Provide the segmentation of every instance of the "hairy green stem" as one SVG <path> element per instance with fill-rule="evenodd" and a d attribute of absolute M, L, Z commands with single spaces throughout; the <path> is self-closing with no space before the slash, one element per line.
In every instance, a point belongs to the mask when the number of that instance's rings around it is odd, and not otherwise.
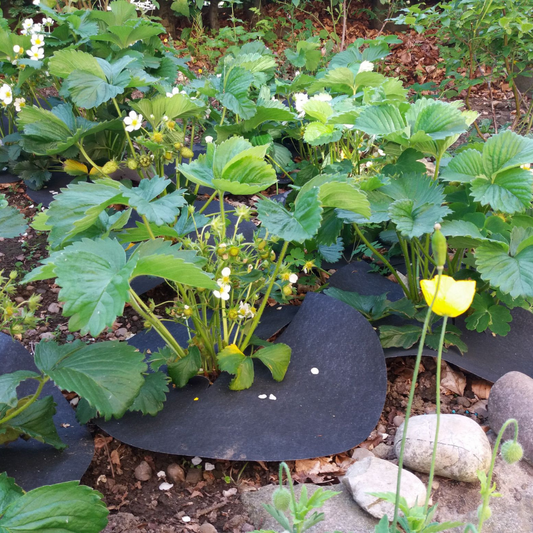
<path fill-rule="evenodd" d="M 411 412 L 417 381 L 421 359 L 433 306 L 436 300 L 440 286 L 440 275 L 437 279 L 436 289 L 431 304 L 428 309 L 424 323 L 419 345 L 413 373 L 412 382 L 407 405 L 399 457 L 397 482 L 395 504 L 394 513 L 391 530 L 396 532 L 396 527 L 398 520 L 400 497 L 401 497 L 401 482 L 404 454 L 409 420 Z"/>
<path fill-rule="evenodd" d="M 263 312 L 266 306 L 282 263 L 290 242 L 285 241 L 282 248 L 269 284 L 264 294 L 261 305 L 253 320 L 248 333 L 241 345 L 239 349 L 243 352 L 248 345 L 261 318 Z"/>
<path fill-rule="evenodd" d="M 436 379 L 436 420 L 435 439 L 433 448 L 432 457 L 428 481 L 426 498 L 424 508 L 424 514 L 426 514 L 431 494 L 434 475 L 436 455 L 437 455 L 438 442 L 440 425 L 440 392 L 441 374 L 442 354 L 445 337 L 448 316 L 444 316 L 439 343 L 437 360 Z M 439 270 L 439 279 L 442 274 L 442 267 Z"/>

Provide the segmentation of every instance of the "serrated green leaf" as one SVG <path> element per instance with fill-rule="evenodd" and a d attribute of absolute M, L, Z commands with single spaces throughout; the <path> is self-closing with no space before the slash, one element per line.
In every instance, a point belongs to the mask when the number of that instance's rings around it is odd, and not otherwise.
<path fill-rule="evenodd" d="M 192 377 L 196 376 L 202 365 L 201 353 L 197 347 L 191 346 L 187 355 L 179 360 L 168 364 L 168 373 L 174 384 L 180 388 L 184 387 Z"/>
<path fill-rule="evenodd" d="M 213 186 L 218 190 L 232 194 L 239 195 L 251 195 L 265 190 L 277 182 L 277 177 L 274 168 L 269 164 L 265 162 L 263 158 L 254 156 L 242 157 L 238 156 L 225 166 L 221 178 L 214 177 L 213 182 Z"/>
<path fill-rule="evenodd" d="M 477 177 L 482 175 L 484 171 L 483 169 L 482 154 L 476 150 L 466 150 L 455 156 L 443 170 L 440 175 L 441 178 L 446 181 L 455 181 L 463 183 L 468 183 L 472 181 Z"/>
<path fill-rule="evenodd" d="M 63 86 L 64 90 L 68 92 L 74 103 L 79 107 L 90 109 L 98 106 L 109 101 L 118 95 L 123 93 L 130 81 L 130 77 L 122 79 L 120 84 L 118 83 L 113 84 L 101 79 L 99 76 L 83 71 L 73 71 L 64 82 Z"/>
<path fill-rule="evenodd" d="M 533 161 L 533 139 L 523 137 L 509 130 L 505 130 L 488 139 L 483 148 L 483 165 L 486 175 L 491 176 L 495 173 L 504 171 Z"/>
<path fill-rule="evenodd" d="M 405 349 L 411 348 L 414 344 L 418 342 L 422 332 L 422 328 L 420 326 L 412 325 L 405 325 L 403 326 L 380 326 L 379 330 L 380 334 L 380 341 L 383 348 L 401 347 Z"/>
<path fill-rule="evenodd" d="M 284 378 L 290 362 L 291 356 L 291 349 L 288 345 L 281 343 L 277 343 L 266 346 L 257 351 L 253 355 L 253 357 L 259 359 L 271 371 L 273 378 L 277 381 L 282 381 Z"/>
<path fill-rule="evenodd" d="M 303 109 L 308 116 L 321 122 L 325 124 L 334 111 L 330 103 L 324 101 L 311 99 L 303 105 Z"/>
<path fill-rule="evenodd" d="M 315 187 L 298 196 L 295 205 L 294 211 L 290 212 L 277 202 L 267 199 L 263 199 L 257 202 L 258 217 L 264 227 L 271 233 L 286 241 L 303 243 L 304 241 L 313 238 L 320 226 L 322 215 L 322 209 L 318 199 L 319 189 Z"/>
<path fill-rule="evenodd" d="M 232 390 L 243 390 L 248 388 L 252 385 L 254 377 L 254 368 L 252 358 L 243 354 L 234 343 L 217 354 L 217 361 L 220 370 L 235 375 L 228 387 Z"/>
<path fill-rule="evenodd" d="M 449 103 L 424 98 L 417 101 L 407 112 L 405 116 L 407 123 L 411 125 L 411 129 L 412 133 L 423 132 L 433 140 L 443 140 L 451 136 L 460 134 L 466 132 L 468 127 L 465 118 L 457 107 Z"/>
<path fill-rule="evenodd" d="M 0 532 L 7 533 L 38 531 L 42 533 L 98 533 L 106 527 L 108 511 L 100 493 L 86 486 L 80 485 L 78 480 L 54 485 L 41 487 L 28 492 L 15 499 L 6 509 L 0 519 Z"/>
<path fill-rule="evenodd" d="M 6 472 L 0 473 L 0 516 L 3 515 L 7 507 L 21 497 L 25 493 L 20 487 L 16 485 L 15 480 L 12 478 L 8 477 Z"/>
<path fill-rule="evenodd" d="M 490 282 L 493 287 L 499 288 L 502 292 L 510 294 L 513 298 L 520 297 L 533 296 L 533 247 L 529 246 L 513 257 L 508 252 L 507 246 L 503 243 L 486 242 L 479 246 L 475 251 L 476 265 L 483 279 Z"/>
<path fill-rule="evenodd" d="M 223 78 L 222 86 L 220 90 L 217 94 L 218 99 L 222 105 L 239 116 L 244 119 L 248 119 L 252 118 L 255 112 L 255 104 L 249 99 L 248 94 L 250 87 L 254 80 L 253 74 L 241 67 L 231 67 L 229 71 Z"/>
<path fill-rule="evenodd" d="M 498 173 L 492 180 L 482 177 L 475 178 L 471 183 L 471 194 L 475 201 L 479 202 L 482 206 L 489 206 L 495 210 L 510 214 L 524 211 L 531 205 L 533 184 L 533 174 L 528 170 L 517 168 L 513 168 Z"/>
<path fill-rule="evenodd" d="M 512 316 L 509 309 L 501 305 L 496 304 L 492 296 L 487 293 L 483 293 L 475 295 L 472 305 L 473 313 L 466 318 L 465 322 L 467 329 L 476 331 L 480 334 L 487 329 L 498 335 L 504 336 L 508 334 L 510 330 L 509 324 L 512 320 Z"/>
<path fill-rule="evenodd" d="M 341 139 L 343 132 L 342 126 L 334 124 L 325 124 L 316 121 L 310 123 L 305 127 L 304 136 L 304 141 L 313 146 L 319 146 L 339 141 Z"/>
<path fill-rule="evenodd" d="M 143 275 L 156 276 L 189 286 L 216 290 L 219 285 L 205 272 L 201 268 L 205 262 L 203 258 L 195 255 L 194 252 L 181 250 L 176 246 L 172 246 L 170 242 L 162 239 L 154 239 L 141 244 L 137 249 L 131 259 L 135 259 L 136 263 L 131 278 Z"/>
<path fill-rule="evenodd" d="M 27 225 L 24 217 L 17 208 L 9 206 L 7 207 L 0 208 L 0 238 L 16 238 L 27 230 Z"/>
<path fill-rule="evenodd" d="M 51 395 L 44 398 L 37 400 L 19 414 L 0 426 L 0 440 L 3 433 L 11 429 L 17 432 L 21 435 L 25 435 L 39 441 L 53 446 L 58 449 L 62 449 L 67 446 L 61 441 L 54 424 L 53 417 L 56 411 L 56 405 Z M 0 518 L 0 526 L 2 522 Z"/>
<path fill-rule="evenodd" d="M 62 389 L 75 392 L 83 398 L 107 420 L 112 417 L 120 418 L 136 398 L 144 382 L 143 374 L 148 369 L 144 361 L 144 355 L 126 343 L 117 341 L 106 341 L 88 345 L 77 339 L 73 343 L 60 346 L 54 342 L 41 342 L 36 346 L 35 363 L 39 369 L 46 373 Z"/>
<path fill-rule="evenodd" d="M 163 409 L 164 403 L 166 399 L 166 395 L 169 391 L 168 384 L 169 379 L 167 375 L 159 371 L 158 372 L 150 373 L 145 376 L 144 382 L 139 392 L 129 409 L 131 411 L 139 411 L 143 414 L 149 414 L 154 416 Z"/>
<path fill-rule="evenodd" d="M 385 315 L 387 302 L 386 298 L 386 294 L 376 295 L 365 295 L 355 292 L 342 290 L 335 287 L 332 287 L 324 291 L 326 295 L 337 299 L 349 305 L 358 311 L 369 320 L 377 320 L 381 318 Z"/>
<path fill-rule="evenodd" d="M 47 212 L 48 217 L 46 224 L 52 228 L 48 237 L 52 248 L 57 248 L 64 244 L 67 240 L 92 226 L 97 220 L 101 212 L 110 205 L 118 201 L 121 196 L 119 183 L 109 179 L 101 179 L 94 183 L 79 182 L 75 184 L 71 184 L 56 195 Z"/>
<path fill-rule="evenodd" d="M 116 319 L 123 311 L 125 303 L 129 300 L 129 282 L 136 265 L 134 260 L 126 261 L 126 253 L 118 241 L 107 238 L 96 241 L 84 239 L 67 248 L 56 256 L 57 260 L 54 270 L 57 277 L 57 283 L 61 288 L 59 295 L 60 300 L 64 302 L 63 315 L 70 318 L 69 325 L 71 331 L 79 330 L 83 336 L 89 332 L 96 337 L 107 327 L 111 327 Z"/>
<path fill-rule="evenodd" d="M 187 204 L 183 194 L 183 190 L 178 190 L 171 193 L 160 196 L 166 189 L 170 185 L 171 181 L 157 176 L 152 177 L 154 178 L 141 180 L 138 187 L 132 188 L 121 186 L 121 190 L 123 197 L 127 199 L 129 206 L 134 208 L 141 215 L 146 216 L 149 222 L 152 222 L 159 226 L 166 224 L 174 223 L 180 211 L 180 208 Z"/>
<path fill-rule="evenodd" d="M 98 77 L 102 80 L 105 80 L 105 75 L 95 57 L 89 53 L 69 48 L 71 49 L 63 49 L 55 52 L 48 62 L 48 71 L 54 76 L 61 78 L 67 78 L 73 72 L 77 70 L 86 72 Z"/>
<path fill-rule="evenodd" d="M 369 106 L 363 109 L 360 114 L 355 123 L 355 128 L 364 132 L 370 135 L 383 136 L 404 131 L 406 127 L 406 123 L 399 110 L 396 106 L 389 104 L 379 106 Z"/>
<path fill-rule="evenodd" d="M 11 373 L 0 375 L 0 410 L 3 406 L 14 407 L 17 405 L 18 401 L 16 390 L 20 383 L 25 380 L 40 377 L 37 373 L 27 370 L 20 370 Z"/>

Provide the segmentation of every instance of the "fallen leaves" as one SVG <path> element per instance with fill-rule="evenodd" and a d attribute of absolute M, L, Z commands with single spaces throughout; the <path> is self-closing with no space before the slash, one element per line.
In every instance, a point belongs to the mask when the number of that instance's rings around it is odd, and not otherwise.
<path fill-rule="evenodd" d="M 445 394 L 450 394 L 454 393 L 459 395 L 463 397 L 467 382 L 465 375 L 461 371 L 453 369 L 445 362 L 443 360 L 442 364 L 442 368 L 441 387 L 445 389 Z"/>

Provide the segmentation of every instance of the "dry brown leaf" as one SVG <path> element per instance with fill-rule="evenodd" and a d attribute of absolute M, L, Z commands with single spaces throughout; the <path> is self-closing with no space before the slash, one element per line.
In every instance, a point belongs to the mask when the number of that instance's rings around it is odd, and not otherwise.
<path fill-rule="evenodd" d="M 447 363 L 443 361 L 442 364 L 442 368 L 441 387 L 442 387 L 451 393 L 454 393 L 463 396 L 466 385 L 466 377 L 461 371 L 452 369 Z"/>
<path fill-rule="evenodd" d="M 110 455 L 111 460 L 113 464 L 120 466 L 121 464 L 120 458 L 119 454 L 117 450 L 113 450 Z"/>
<path fill-rule="evenodd" d="M 490 393 L 492 385 L 492 383 L 482 379 L 477 379 L 472 381 L 472 391 L 480 400 L 484 400 L 489 398 Z"/>
<path fill-rule="evenodd" d="M 106 444 L 110 443 L 113 439 L 112 437 L 106 437 L 102 435 L 97 435 L 94 440 L 94 446 L 96 450 L 98 450 L 106 446 Z"/>
<path fill-rule="evenodd" d="M 317 459 L 299 460 L 295 461 L 295 470 L 297 474 L 315 475 L 336 472 L 339 470 L 339 467 L 333 462 L 331 457 L 322 457 Z"/>

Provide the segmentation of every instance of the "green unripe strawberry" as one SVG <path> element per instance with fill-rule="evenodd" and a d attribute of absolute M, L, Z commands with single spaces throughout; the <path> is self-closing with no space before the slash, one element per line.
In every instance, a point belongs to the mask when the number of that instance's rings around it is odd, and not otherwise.
<path fill-rule="evenodd" d="M 126 163 L 128 168 L 131 170 L 135 170 L 138 168 L 138 164 L 136 160 L 132 158 L 129 158 Z"/>
<path fill-rule="evenodd" d="M 290 493 L 286 488 L 280 487 L 273 492 L 272 498 L 274 507 L 278 510 L 284 512 L 288 510 L 291 502 L 291 497 Z"/>
<path fill-rule="evenodd" d="M 180 150 L 182 157 L 183 157 L 187 159 L 191 159 L 194 157 L 194 153 L 191 149 L 186 147 L 182 147 Z"/>
<path fill-rule="evenodd" d="M 501 453 L 502 457 L 508 464 L 512 464 L 521 460 L 523 456 L 523 449 L 520 443 L 516 442 L 512 440 L 508 440 L 502 444 L 501 449 Z"/>

